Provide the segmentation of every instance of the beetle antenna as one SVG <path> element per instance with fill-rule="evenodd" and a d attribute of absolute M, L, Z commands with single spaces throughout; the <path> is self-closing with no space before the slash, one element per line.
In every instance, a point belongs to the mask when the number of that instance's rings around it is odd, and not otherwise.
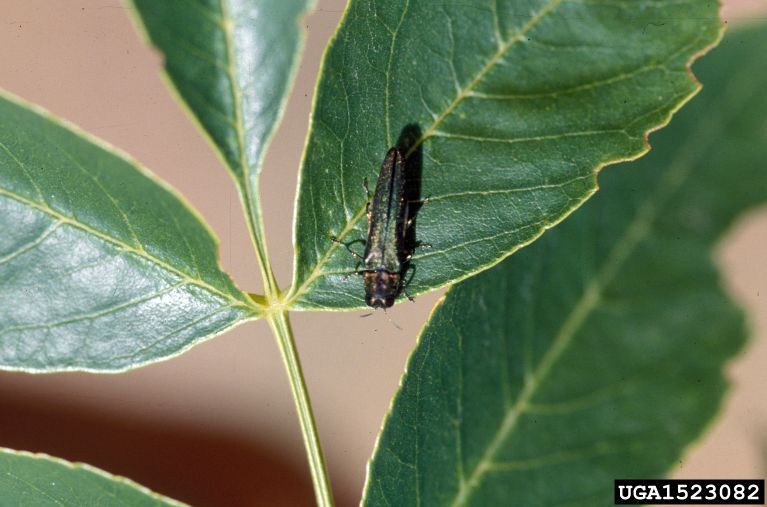
<path fill-rule="evenodd" d="M 386 308 L 383 309 L 383 310 L 387 320 L 395 327 L 399 330 L 400 330 L 401 332 L 402 328 L 388 316 L 388 311 L 387 313 Z"/>

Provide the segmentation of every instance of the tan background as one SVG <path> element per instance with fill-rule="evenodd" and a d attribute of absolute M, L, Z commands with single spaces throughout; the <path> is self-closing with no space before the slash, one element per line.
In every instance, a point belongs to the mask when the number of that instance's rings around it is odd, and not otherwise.
<path fill-rule="evenodd" d="M 115 376 L 72 374 L 40 376 L 0 373 L 0 446 L 39 451 L 89 463 L 132 478 L 160 492 L 197 505 L 307 505 L 313 502 L 297 422 L 279 356 L 266 325 L 258 322 L 238 328 L 171 361 Z M 160 78 L 160 57 L 141 44 L 119 0 L 0 0 L 0 86 L 55 112 L 125 150 L 184 193 L 212 225 L 221 241 L 222 263 L 245 290 L 260 291 L 257 271 L 233 184 L 204 140 L 174 101 Z M 294 314 L 294 325 L 339 505 L 356 504 L 363 483 L 365 463 L 415 337 L 438 295 L 429 295 L 389 312 L 402 331 L 388 323 L 381 312 L 366 320 L 354 313 Z M 748 311 L 756 333 L 746 354 L 731 366 L 734 389 L 719 420 L 683 460 L 678 475 L 698 478 L 764 477 L 767 454 L 767 410 L 763 389 L 767 377 L 767 309 L 761 292 L 767 293 L 767 211 L 745 218 L 725 242 L 720 252 L 729 285 Z M 267 158 L 263 181 L 268 236 L 278 278 L 284 286 L 291 276 L 291 227 L 293 196 L 315 78 L 322 51 L 343 10 L 344 0 L 319 0 L 317 11 L 306 20 L 309 41 L 286 117 Z M 725 17 L 731 24 L 767 16 L 767 4 L 762 0 L 726 2 Z"/>

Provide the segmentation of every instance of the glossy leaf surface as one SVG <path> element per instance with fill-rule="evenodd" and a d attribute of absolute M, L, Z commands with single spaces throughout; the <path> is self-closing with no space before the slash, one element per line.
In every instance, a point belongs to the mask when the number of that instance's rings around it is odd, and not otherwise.
<path fill-rule="evenodd" d="M 141 22 L 151 42 L 163 53 L 168 77 L 221 154 L 243 192 L 247 192 L 247 184 L 255 184 L 267 143 L 280 117 L 292 77 L 296 57 L 302 43 L 303 33 L 299 26 L 300 18 L 314 2 L 307 0 L 132 0 Z"/>
<path fill-rule="evenodd" d="M 301 308 L 356 308 L 364 306 L 360 279 L 346 275 L 355 270 L 356 259 L 329 237 L 334 235 L 360 252 L 366 232 L 364 179 L 374 182 L 387 148 L 399 143 L 408 153 L 411 200 L 430 199 L 416 213 L 414 241 L 432 245 L 415 251 L 407 292 L 413 295 L 455 282 L 492 265 L 533 240 L 576 208 L 596 190 L 596 172 L 603 165 L 645 153 L 647 132 L 663 124 L 698 88 L 687 67 L 691 59 L 717 40 L 720 28 L 716 2 L 697 0 L 666 2 L 599 2 L 572 0 L 518 0 L 451 2 L 351 0 L 339 30 L 325 58 L 300 185 L 295 236 L 297 255 L 292 303 Z"/>
<path fill-rule="evenodd" d="M 250 299 L 218 268 L 216 239 L 193 210 L 156 178 L 129 159 L 49 115 L 8 95 L 0 95 L 0 290 L 0 364 L 1 368 L 34 371 L 86 370 L 103 371 L 121 370 L 167 358 L 256 314 Z"/>
<path fill-rule="evenodd" d="M 726 385 L 722 367 L 742 346 L 746 337 L 743 315 L 722 290 L 711 249 L 739 214 L 767 200 L 766 144 L 767 104 L 762 98 L 767 79 L 761 48 L 767 44 L 767 27 L 728 35 L 720 47 L 697 68 L 705 89 L 655 141 L 655 150 L 643 160 L 605 173 L 600 179 L 603 191 L 558 228 L 501 265 L 451 289 L 422 334 L 385 425 L 370 466 L 365 505 L 613 505 L 613 479 L 623 477 L 660 478 L 717 413 Z"/>
<path fill-rule="evenodd" d="M 179 506 L 183 504 L 152 492 L 122 477 L 114 476 L 84 464 L 72 463 L 44 455 L 0 449 L 0 494 L 2 504 L 11 506 L 73 506 L 86 507 L 126 505 L 135 506 Z"/>

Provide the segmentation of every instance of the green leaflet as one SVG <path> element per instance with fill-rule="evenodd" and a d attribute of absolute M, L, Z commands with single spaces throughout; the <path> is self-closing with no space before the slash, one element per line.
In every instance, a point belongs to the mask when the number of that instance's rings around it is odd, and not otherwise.
<path fill-rule="evenodd" d="M 739 214 L 767 200 L 766 150 L 767 102 L 761 99 L 767 78 L 761 50 L 767 43 L 767 27 L 732 34 L 697 70 L 706 88 L 669 128 L 654 139 L 655 150 L 642 161 L 607 172 L 600 180 L 603 191 L 553 232 L 499 266 L 451 289 L 423 332 L 386 421 L 370 465 L 364 505 L 612 505 L 612 480 L 618 477 L 658 477 L 667 472 L 715 415 L 727 386 L 721 368 L 742 346 L 746 338 L 742 314 L 722 290 L 711 256 L 713 246 Z"/>
<path fill-rule="evenodd" d="M 73 463 L 40 454 L 34 454 L 6 449 L 0 449 L 0 493 L 3 505 L 44 507 L 45 506 L 78 506 L 82 507 L 127 505 L 134 506 L 179 506 L 183 504 L 150 491 L 124 478 L 111 475 L 88 465 Z"/>
<path fill-rule="evenodd" d="M 294 285 L 289 301 L 298 308 L 359 308 L 364 305 L 359 279 L 347 275 L 355 269 L 356 259 L 329 239 L 330 234 L 348 242 L 366 237 L 364 178 L 374 181 L 384 153 L 402 137 L 410 148 L 411 181 L 420 185 L 420 196 L 431 199 L 417 214 L 415 238 L 433 246 L 415 252 L 408 293 L 417 294 L 452 283 L 490 266 L 530 242 L 575 209 L 596 190 L 596 172 L 602 165 L 640 156 L 647 150 L 646 133 L 663 124 L 698 88 L 689 71 L 689 62 L 719 39 L 720 28 L 716 2 L 693 0 L 666 2 L 608 2 L 584 0 L 517 0 L 450 2 L 351 0 L 340 28 L 325 57 L 300 183 L 294 240 L 297 252 Z"/>
<path fill-rule="evenodd" d="M 119 371 L 170 357 L 256 314 L 252 301 L 218 268 L 216 239 L 192 209 L 138 164 L 65 125 L 61 121 L 6 94 L 0 94 L 0 296 L 0 368 L 45 372 L 68 370 Z"/>
<path fill-rule="evenodd" d="M 281 115 L 297 58 L 303 42 L 303 32 L 299 26 L 300 19 L 314 3 L 310 0 L 141 0 L 132 0 L 148 38 L 165 55 L 165 68 L 172 83 L 221 154 L 250 206 L 257 197 L 255 190 L 265 149 Z"/>

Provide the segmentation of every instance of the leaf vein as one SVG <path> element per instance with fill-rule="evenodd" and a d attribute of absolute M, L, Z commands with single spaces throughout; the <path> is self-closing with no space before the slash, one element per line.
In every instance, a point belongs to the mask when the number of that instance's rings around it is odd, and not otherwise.
<path fill-rule="evenodd" d="M 124 251 L 132 253 L 147 260 L 171 273 L 175 274 L 189 283 L 200 287 L 231 302 L 235 306 L 244 307 L 252 311 L 257 308 L 246 301 L 238 299 L 231 294 L 218 289 L 202 279 L 197 279 L 177 268 L 143 250 L 137 249 L 119 239 L 97 230 L 82 222 L 78 221 L 55 210 L 46 205 L 32 201 L 7 189 L 0 187 L 0 194 L 34 208 L 66 224 L 83 231 L 102 240 L 115 245 Z"/>
<path fill-rule="evenodd" d="M 385 123 L 387 139 L 387 146 L 392 146 L 392 141 L 390 125 L 390 91 L 392 68 L 394 52 L 398 33 L 404 20 L 409 8 L 409 0 L 406 0 L 397 25 L 391 33 L 391 43 L 390 43 L 388 60 L 387 64 L 384 95 L 385 103 Z"/>
<path fill-rule="evenodd" d="M 550 0 L 542 9 L 535 13 L 527 23 L 511 38 L 503 43 L 469 83 L 464 87 L 460 91 L 451 102 L 439 116 L 420 137 L 414 143 L 406 155 L 410 156 L 418 147 L 436 131 L 438 127 L 455 109 L 482 80 L 495 66 L 499 62 L 506 52 L 525 37 L 543 19 L 564 0 Z"/>
<path fill-rule="evenodd" d="M 23 245 L 0 259 L 0 264 L 3 264 L 12 260 L 29 251 L 34 249 L 44 242 L 62 223 L 61 221 L 54 221 L 35 239 Z"/>
<path fill-rule="evenodd" d="M 698 124 L 698 131 L 688 137 L 685 145 L 676 149 L 677 157 L 670 165 L 664 176 L 646 202 L 638 208 L 624 235 L 616 239 L 615 244 L 602 265 L 560 327 L 549 348 L 543 356 L 528 382 L 524 386 L 516 402 L 507 412 L 490 444 L 472 472 L 466 486 L 462 486 L 451 505 L 455 506 L 464 504 L 482 479 L 496 454 L 515 427 L 520 416 L 525 412 L 538 387 L 600 301 L 602 291 L 613 279 L 633 251 L 651 233 L 651 226 L 659 212 L 660 205 L 690 176 L 692 169 L 692 159 L 695 155 L 694 146 L 705 145 L 708 140 L 715 139 L 724 126 L 714 120 L 715 114 Z M 752 93 L 745 93 L 732 83 L 727 96 L 719 102 L 725 108 L 733 95 L 742 101 L 750 100 Z"/>
<path fill-rule="evenodd" d="M 9 327 L 0 330 L 0 336 L 10 333 L 25 331 L 32 329 L 51 329 L 56 327 L 87 320 L 93 320 L 151 300 L 169 293 L 186 284 L 186 282 L 180 282 L 163 289 L 125 302 L 117 304 L 95 312 L 75 315 L 62 320 Z"/>
<path fill-rule="evenodd" d="M 631 139 L 635 138 L 623 129 L 603 129 L 599 130 L 568 132 L 547 135 L 513 138 L 508 139 L 477 136 L 440 131 L 436 131 L 431 134 L 432 137 L 439 137 L 464 140 L 480 142 L 512 144 L 541 141 L 558 140 L 573 137 L 583 137 L 610 134 L 621 134 Z"/>
<path fill-rule="evenodd" d="M 179 333 L 196 325 L 201 322 L 206 320 L 227 309 L 231 308 L 231 305 L 224 305 L 186 324 L 175 329 L 144 346 L 125 355 L 119 356 L 116 359 L 134 358 L 145 352 L 158 344 Z M 190 345 L 185 348 L 188 348 Z"/>
<path fill-rule="evenodd" d="M 496 52 L 471 81 L 454 99 L 440 115 L 435 119 L 430 127 L 415 142 L 406 155 L 410 156 L 437 128 L 441 123 L 498 62 L 506 51 L 515 45 L 563 0 L 551 0 L 542 9 L 533 15 L 528 23 L 524 26 Z M 314 266 L 307 277 L 299 286 L 291 288 L 291 295 L 288 299 L 287 305 L 293 304 L 322 273 L 322 267 L 329 259 L 338 246 L 334 241 L 328 245 L 326 252 Z M 341 240 L 352 230 L 365 213 L 365 209 L 363 205 L 344 226 L 342 230 L 336 237 Z M 388 109 L 385 115 L 388 122 Z"/>

